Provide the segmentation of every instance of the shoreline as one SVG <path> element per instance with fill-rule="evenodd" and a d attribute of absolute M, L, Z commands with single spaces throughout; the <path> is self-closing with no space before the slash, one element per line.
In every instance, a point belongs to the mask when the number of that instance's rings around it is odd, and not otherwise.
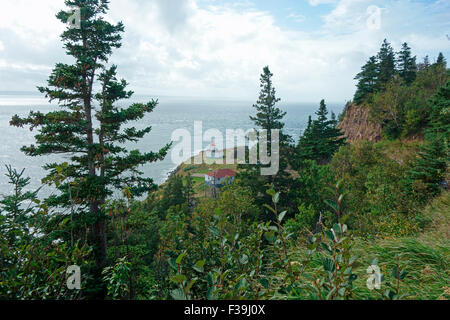
<path fill-rule="evenodd" d="M 239 149 L 245 148 L 245 146 L 240 146 L 232 148 L 226 149 L 222 149 L 224 156 L 222 159 L 223 163 L 221 164 L 217 164 L 216 161 L 220 159 L 207 158 L 206 154 L 207 150 L 202 150 L 197 154 L 192 156 L 187 160 L 176 166 L 167 173 L 167 178 L 158 186 L 162 186 L 174 175 L 176 175 L 183 171 L 184 167 L 187 166 L 200 167 L 205 165 L 210 166 L 214 165 L 219 166 L 224 166 L 237 165 L 236 160 L 236 156 L 238 148 Z M 226 164 L 226 156 L 229 152 L 234 152 L 234 159 L 233 164 Z M 201 159 L 201 164 L 195 164 L 196 160 L 200 157 Z"/>

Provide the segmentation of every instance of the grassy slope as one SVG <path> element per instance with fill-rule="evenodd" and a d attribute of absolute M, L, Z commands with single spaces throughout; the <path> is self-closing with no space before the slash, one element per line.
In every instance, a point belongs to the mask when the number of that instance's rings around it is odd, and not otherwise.
<path fill-rule="evenodd" d="M 450 298 L 450 241 L 450 192 L 445 192 L 425 208 L 422 213 L 425 219 L 429 221 L 427 228 L 417 236 L 370 241 L 363 239 L 356 239 L 356 246 L 355 250 L 361 264 L 357 269 L 358 279 L 355 283 L 357 297 L 361 299 L 377 298 L 376 293 L 369 291 L 366 287 L 365 281 L 367 280 L 366 270 L 373 258 L 377 257 L 384 274 L 388 280 L 392 279 L 391 270 L 395 263 L 395 255 L 400 255 L 401 264 L 406 270 L 408 274 L 401 288 L 401 293 L 409 293 L 409 299 L 446 299 Z M 423 141 L 419 140 L 409 141 L 382 141 L 377 144 L 389 157 L 401 163 L 415 155 Z"/>
<path fill-rule="evenodd" d="M 193 177 L 195 197 L 203 197 L 205 192 L 205 181 L 204 174 L 220 169 L 230 169 L 235 171 L 239 171 L 237 164 L 217 164 L 214 160 L 210 159 L 205 159 L 204 163 L 198 164 L 194 164 L 196 157 L 192 157 L 189 162 L 192 164 L 188 164 L 184 163 L 179 166 L 175 174 L 185 177 L 190 173 Z M 165 183 L 161 185 L 162 189 L 167 184 Z"/>
<path fill-rule="evenodd" d="M 391 271 L 396 261 L 396 255 L 400 255 L 400 264 L 407 272 L 407 277 L 400 287 L 401 294 L 408 293 L 407 299 L 429 300 L 444 299 L 450 299 L 450 192 L 446 192 L 424 209 L 423 214 L 431 220 L 428 226 L 418 237 L 408 237 L 385 240 L 369 241 L 359 238 L 355 240 L 356 246 L 353 251 L 358 257 L 358 264 L 355 271 L 359 278 L 354 283 L 356 299 L 377 299 L 381 297 L 378 293 L 368 290 L 366 284 L 368 277 L 366 271 L 373 258 L 378 258 L 380 267 L 388 281 L 392 280 Z M 312 266 L 316 267 L 320 265 L 320 255 L 313 260 Z M 304 249 L 299 249 L 293 256 L 304 256 Z M 303 298 L 308 298 L 307 294 Z"/>

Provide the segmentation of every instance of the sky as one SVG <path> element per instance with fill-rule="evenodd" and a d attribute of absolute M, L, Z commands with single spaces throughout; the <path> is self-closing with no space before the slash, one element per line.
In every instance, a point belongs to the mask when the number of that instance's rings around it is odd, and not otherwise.
<path fill-rule="evenodd" d="M 122 21 L 125 25 L 122 47 L 114 52 L 109 62 L 118 65 L 119 75 L 130 83 L 130 88 L 139 94 L 162 96 L 193 97 L 256 100 L 259 90 L 259 75 L 267 64 L 274 74 L 273 81 L 279 97 L 286 102 L 312 102 L 324 99 L 331 102 L 344 102 L 352 99 L 355 88 L 355 76 L 368 58 L 376 54 L 382 42 L 386 37 L 397 52 L 403 42 L 407 42 L 420 61 L 427 54 L 432 62 L 441 51 L 450 60 L 450 0 L 202 0 L 111 0 L 107 20 L 114 22 Z M 71 63 L 71 59 L 65 55 L 59 36 L 66 27 L 55 18 L 55 14 L 65 7 L 63 0 L 1 0 L 0 21 L 0 91 L 35 91 L 36 86 L 44 84 L 56 62 Z"/>

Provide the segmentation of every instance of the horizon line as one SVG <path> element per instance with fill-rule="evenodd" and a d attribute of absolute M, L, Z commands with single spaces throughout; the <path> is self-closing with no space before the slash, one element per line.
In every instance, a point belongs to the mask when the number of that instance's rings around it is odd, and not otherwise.
<path fill-rule="evenodd" d="M 235 97 L 227 97 L 219 96 L 215 97 L 211 96 L 190 96 L 159 94 L 161 95 L 146 93 L 134 92 L 134 96 L 152 97 L 155 99 L 165 98 L 180 99 L 188 99 L 195 100 L 193 99 L 204 100 L 229 101 L 244 102 L 248 102 L 255 103 L 253 99 L 249 98 Z M 45 100 L 45 96 L 38 92 L 32 91 L 23 91 L 7 90 L 1 91 L 0 89 L 0 96 L 20 96 L 18 95 L 26 96 L 41 97 Z M 287 99 L 282 99 L 280 104 L 287 103 L 318 103 L 321 101 L 303 101 Z M 342 103 L 345 104 L 352 100 L 350 99 L 340 101 L 324 100 L 328 103 L 334 104 L 338 104 Z M 126 99 L 122 100 L 126 102 Z"/>

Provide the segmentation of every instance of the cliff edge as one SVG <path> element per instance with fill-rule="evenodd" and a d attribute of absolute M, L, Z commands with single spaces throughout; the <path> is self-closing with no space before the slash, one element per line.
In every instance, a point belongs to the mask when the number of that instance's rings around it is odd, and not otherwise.
<path fill-rule="evenodd" d="M 344 112 L 344 116 L 341 122 L 339 123 L 338 128 L 342 130 L 345 136 L 349 142 L 356 142 L 362 140 L 367 140 L 377 142 L 382 139 L 382 130 L 381 126 L 370 119 L 370 110 L 366 107 L 359 106 L 349 103 L 346 107 Z"/>

